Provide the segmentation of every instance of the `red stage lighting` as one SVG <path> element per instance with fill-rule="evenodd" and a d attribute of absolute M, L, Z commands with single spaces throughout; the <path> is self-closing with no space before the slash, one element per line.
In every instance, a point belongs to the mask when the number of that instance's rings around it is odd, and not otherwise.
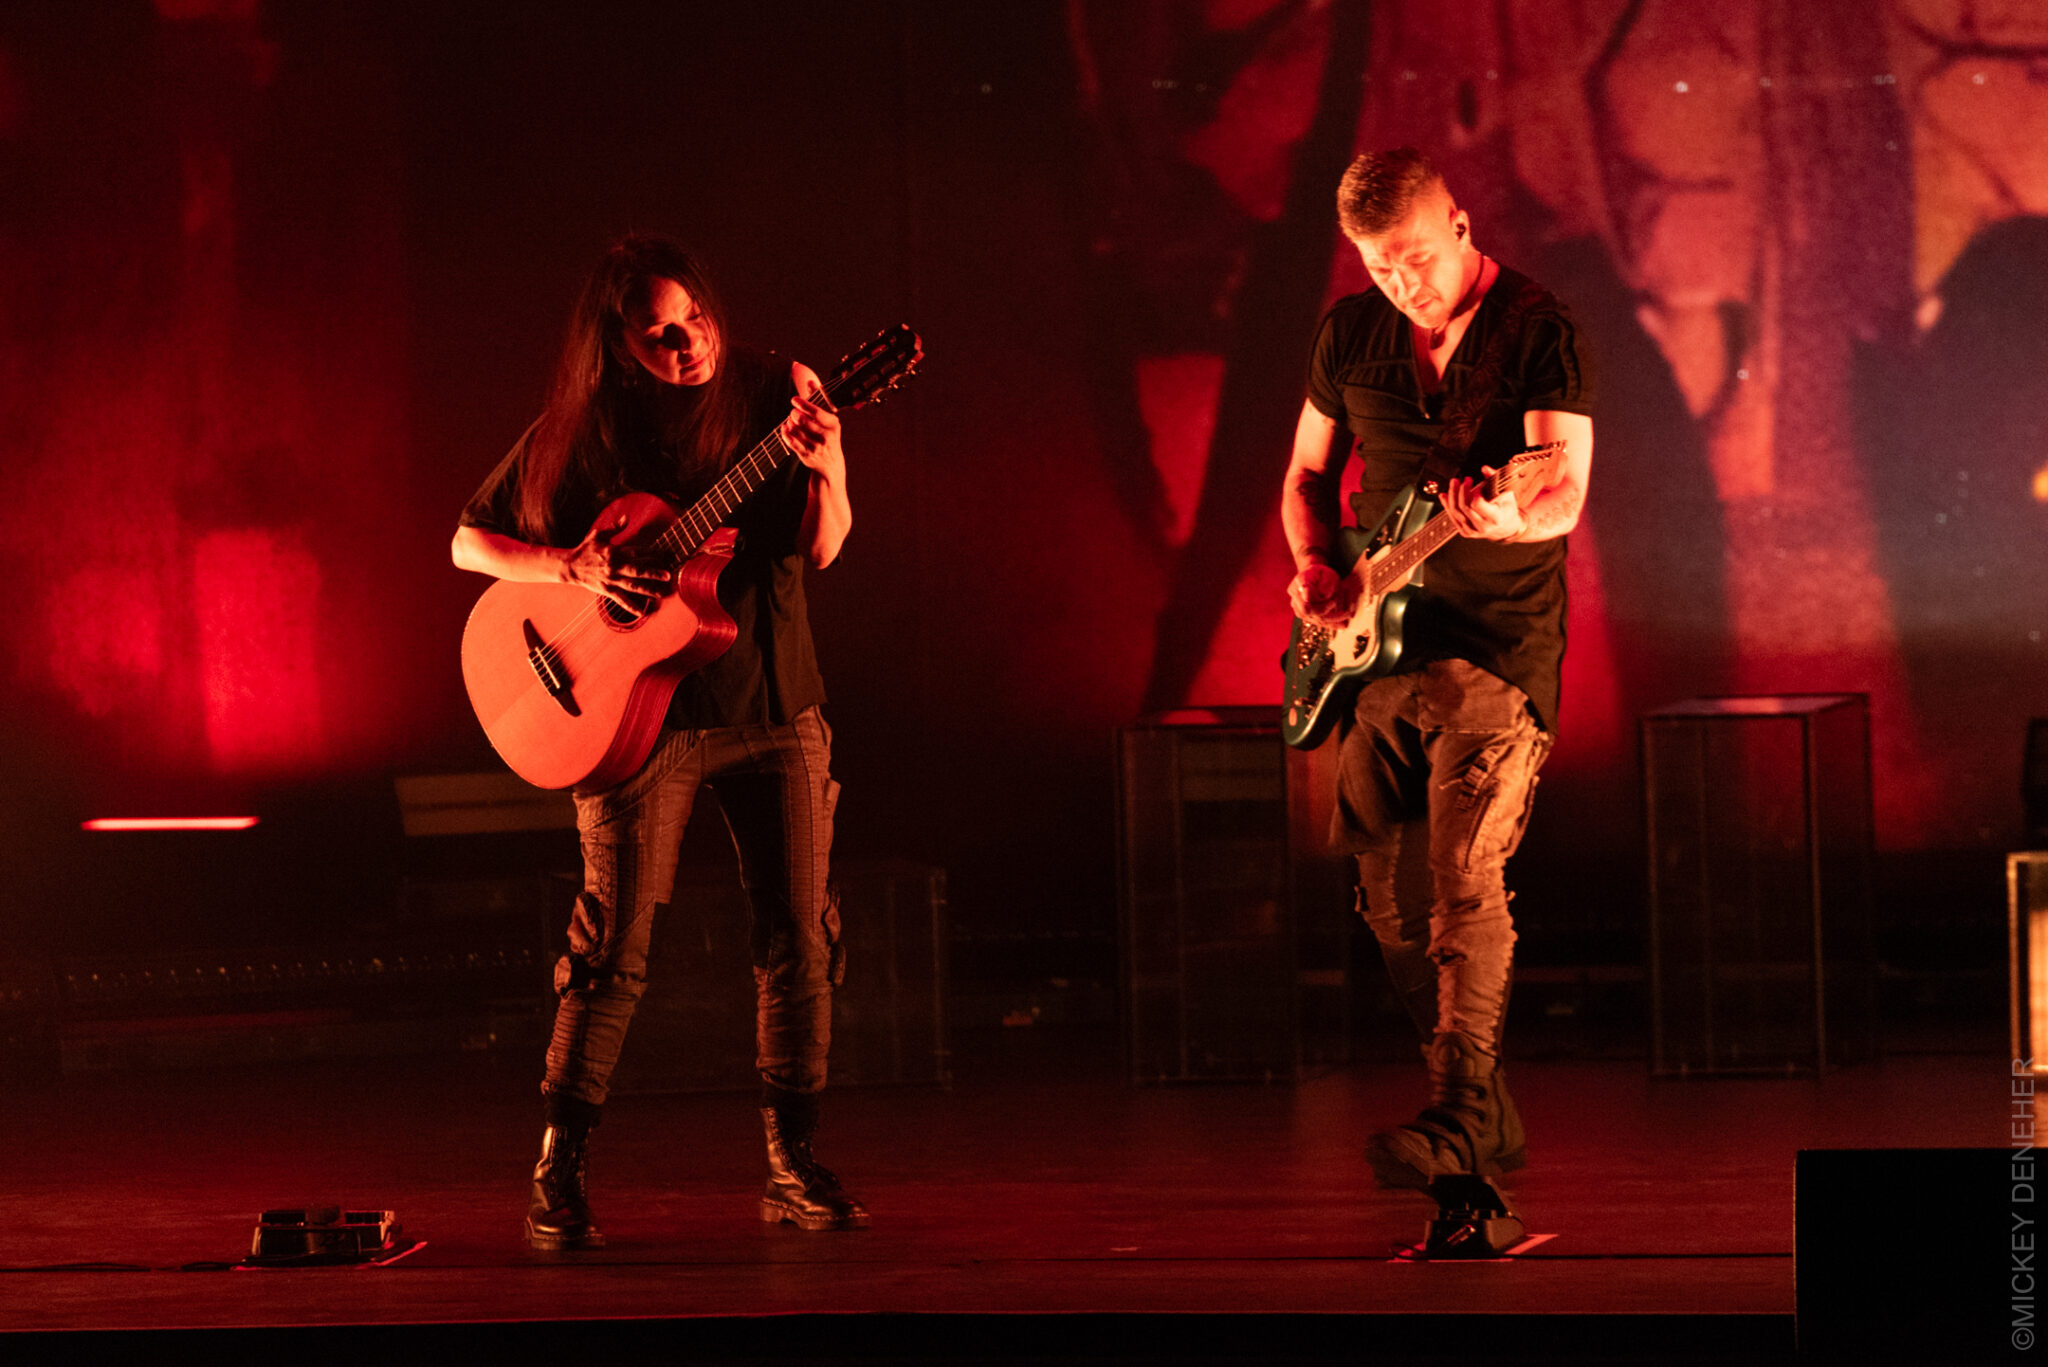
<path fill-rule="evenodd" d="M 238 830 L 248 829 L 258 824 L 260 818 L 253 816 L 223 816 L 219 817 L 171 817 L 103 818 L 91 819 L 81 823 L 81 828 L 88 831 Z"/>

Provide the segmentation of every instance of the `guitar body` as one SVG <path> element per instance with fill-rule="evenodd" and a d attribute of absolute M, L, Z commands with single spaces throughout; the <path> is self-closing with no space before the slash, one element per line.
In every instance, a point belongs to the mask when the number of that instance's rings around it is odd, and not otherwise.
<path fill-rule="evenodd" d="M 737 532 L 720 528 L 679 565 L 673 590 L 646 615 L 632 619 L 580 586 L 499 581 L 487 589 L 469 616 L 462 642 L 462 668 L 471 703 L 489 739 L 511 769 L 537 787 L 610 786 L 637 771 L 653 747 L 673 692 L 682 678 L 725 653 L 737 635 L 736 625 L 717 600 L 717 580 L 737 547 Z M 636 548 L 653 543 L 676 521 L 678 510 L 657 495 L 629 493 L 602 512 L 597 525 L 616 525 L 613 543 Z"/>
<path fill-rule="evenodd" d="M 1344 627 L 1334 631 L 1296 618 L 1283 662 L 1284 686 L 1282 737 L 1292 748 L 1317 749 L 1349 707 L 1362 683 L 1392 672 L 1402 655 L 1401 627 L 1409 604 L 1419 589 L 1411 576 L 1384 592 L 1373 593 L 1365 568 L 1384 559 L 1396 544 L 1418 531 L 1435 506 L 1415 496 L 1412 489 L 1400 496 L 1379 527 L 1369 534 L 1355 528 L 1340 528 L 1334 545 L 1335 566 L 1347 581 L 1360 580 L 1357 607 Z"/>

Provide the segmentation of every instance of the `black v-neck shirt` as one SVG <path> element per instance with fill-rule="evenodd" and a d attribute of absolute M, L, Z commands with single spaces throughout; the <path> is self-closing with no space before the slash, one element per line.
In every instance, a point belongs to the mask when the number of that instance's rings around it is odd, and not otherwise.
<path fill-rule="evenodd" d="M 1443 415 L 1470 381 L 1475 365 L 1529 278 L 1504 266 L 1477 308 L 1434 393 L 1424 391 L 1411 324 L 1377 289 L 1341 298 L 1325 315 L 1313 346 L 1307 396 L 1318 412 L 1348 427 L 1362 468 L 1360 492 L 1351 500 L 1357 524 L 1375 528 L 1399 494 L 1415 482 L 1443 427 Z M 1510 544 L 1455 537 L 1424 564 L 1421 587 L 1403 619 L 1400 672 L 1412 671 L 1433 660 L 1464 659 L 1515 684 L 1528 695 L 1545 730 L 1555 730 L 1565 631 L 1565 537 L 1539 542 Z M 1500 386 L 1468 451 L 1463 472 L 1476 476 L 1481 466 L 1499 467 L 1524 445 L 1523 413 L 1550 410 L 1591 416 L 1596 388 L 1591 356 L 1560 302 L 1543 291 L 1508 345 Z"/>
<path fill-rule="evenodd" d="M 803 574 L 804 560 L 796 544 L 809 493 L 809 469 L 791 457 L 724 522 L 740 531 L 741 546 L 718 580 L 718 600 L 738 625 L 738 636 L 727 652 L 681 680 L 664 721 L 671 727 L 690 729 L 790 722 L 805 709 L 827 700 L 808 620 Z M 686 480 L 672 457 L 656 450 L 617 453 L 616 477 L 601 489 L 571 470 L 556 498 L 550 543 L 561 548 L 577 544 L 606 505 L 627 492 L 657 493 L 684 509 L 789 414 L 793 388 L 786 360 L 733 347 L 728 356 L 747 393 L 748 436 L 721 469 Z M 478 490 L 461 514 L 460 523 L 522 539 L 513 510 L 530 427 Z"/>

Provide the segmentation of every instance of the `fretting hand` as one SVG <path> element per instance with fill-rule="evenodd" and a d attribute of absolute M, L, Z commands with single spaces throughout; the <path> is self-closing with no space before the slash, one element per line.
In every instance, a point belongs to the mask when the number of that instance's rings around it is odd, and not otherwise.
<path fill-rule="evenodd" d="M 1490 477 L 1497 473 L 1492 467 L 1482 467 L 1483 479 L 1460 478 L 1452 480 L 1445 491 L 1442 509 L 1460 535 L 1490 541 L 1512 541 L 1523 533 L 1528 525 L 1513 490 L 1504 491 L 1496 498 L 1488 499 L 1485 493 Z"/>
<path fill-rule="evenodd" d="M 839 481 L 844 475 L 844 456 L 841 444 L 841 419 L 831 407 L 816 373 L 800 362 L 792 362 L 791 372 L 796 392 L 791 401 L 791 414 L 779 430 L 783 441 L 803 464 L 828 480 Z"/>

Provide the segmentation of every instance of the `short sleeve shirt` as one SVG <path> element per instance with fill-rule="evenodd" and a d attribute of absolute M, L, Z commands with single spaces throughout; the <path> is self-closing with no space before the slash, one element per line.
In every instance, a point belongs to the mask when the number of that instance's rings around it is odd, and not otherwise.
<path fill-rule="evenodd" d="M 673 696 L 665 724 L 681 729 L 789 722 L 806 708 L 826 701 L 809 625 L 798 536 L 809 493 L 809 470 L 790 458 L 726 520 L 741 536 L 740 548 L 718 581 L 718 599 L 737 624 L 738 636 L 726 652 L 682 680 Z M 746 451 L 736 451 L 717 469 L 688 478 L 672 454 L 654 449 L 615 453 L 619 474 L 603 489 L 571 470 L 558 492 L 548 544 L 563 547 L 577 544 L 607 504 L 628 492 L 656 493 L 685 509 Z M 748 396 L 750 442 L 765 437 L 788 413 L 793 389 L 786 366 L 765 355 L 734 350 L 728 356 Z M 522 538 L 513 508 L 532 428 L 528 429 L 470 500 L 459 519 L 463 524 Z"/>
<path fill-rule="evenodd" d="M 1442 429 L 1445 412 L 1457 400 L 1517 295 L 1533 281 L 1503 267 L 1445 368 L 1444 382 L 1435 394 L 1426 393 L 1417 369 L 1411 323 L 1376 289 L 1348 296 L 1333 305 L 1321 323 L 1312 352 L 1307 398 L 1320 413 L 1347 426 L 1362 466 L 1360 491 L 1352 500 L 1359 527 L 1375 528 L 1400 493 L 1415 482 Z M 1403 650 L 1398 670 L 1414 670 L 1435 659 L 1465 659 L 1515 684 L 1527 694 L 1544 729 L 1555 730 L 1565 634 L 1565 537 L 1530 543 L 1502 543 L 1455 537 L 1423 564 L 1422 585 L 1402 621 Z M 1591 415 L 1596 391 L 1591 357 L 1561 304 L 1539 288 L 1516 336 L 1508 339 L 1499 391 L 1483 416 L 1464 462 L 1464 474 L 1477 475 L 1481 466 L 1499 467 L 1525 445 L 1523 413 L 1548 410 Z"/>

